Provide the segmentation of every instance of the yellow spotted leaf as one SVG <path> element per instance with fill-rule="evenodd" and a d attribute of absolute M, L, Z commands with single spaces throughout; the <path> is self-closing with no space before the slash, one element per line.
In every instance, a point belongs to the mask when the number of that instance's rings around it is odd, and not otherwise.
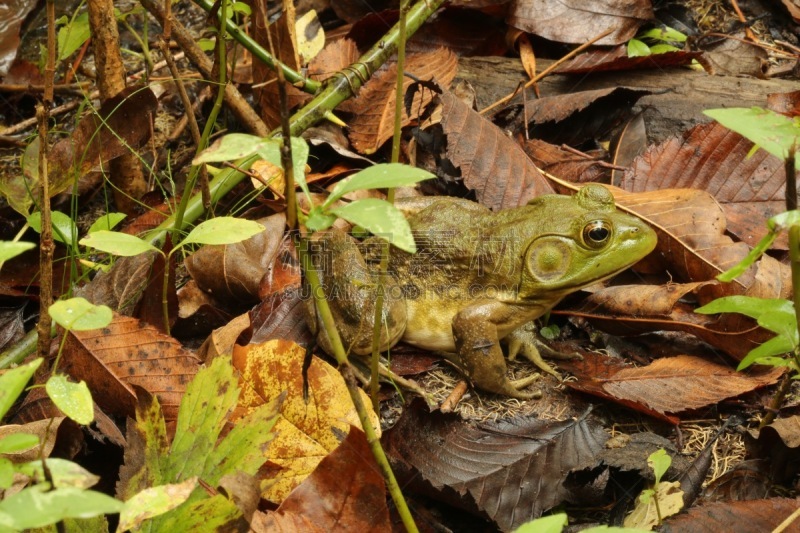
<path fill-rule="evenodd" d="M 253 409 L 286 393 L 275 428 L 276 437 L 271 442 L 266 452 L 270 463 L 277 468 L 262 482 L 262 497 L 279 503 L 311 473 L 320 461 L 337 447 L 348 432 L 351 424 L 360 429 L 361 425 L 344 382 L 337 369 L 315 357 L 308 370 L 308 401 L 304 400 L 302 369 L 305 349 L 289 341 L 273 340 L 262 344 L 233 347 L 233 365 L 241 374 L 242 393 L 233 418 L 233 422 Z M 377 417 L 370 410 L 373 426 L 379 428 Z M 364 403 L 370 404 L 366 394 L 361 392 Z"/>

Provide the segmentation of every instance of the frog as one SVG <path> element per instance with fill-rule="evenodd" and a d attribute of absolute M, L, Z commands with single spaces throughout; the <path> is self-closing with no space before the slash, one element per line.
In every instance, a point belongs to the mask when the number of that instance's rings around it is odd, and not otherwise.
<path fill-rule="evenodd" d="M 525 205 L 496 212 L 467 199 L 440 196 L 403 199 L 395 204 L 408 222 L 417 247 L 414 254 L 392 247 L 383 285 L 384 297 L 379 348 L 382 353 L 400 342 L 446 355 L 478 390 L 525 400 L 542 396 L 539 390 L 528 390 L 539 374 L 516 380 L 509 378 L 506 358 L 513 360 L 519 353 L 545 372 L 555 373 L 543 358 L 530 326 L 571 293 L 614 276 L 653 252 L 657 242 L 656 233 L 642 220 L 617 209 L 611 191 L 601 184 L 587 184 L 572 195 L 546 194 L 533 199 Z M 351 353 L 362 355 L 371 354 L 381 246 L 378 236 L 360 242 L 342 230 L 331 229 L 314 233 L 308 242 L 308 253 L 334 317 L 345 348 Z M 309 327 L 323 349 L 332 354 L 331 342 L 325 331 L 313 298 L 305 297 Z"/>

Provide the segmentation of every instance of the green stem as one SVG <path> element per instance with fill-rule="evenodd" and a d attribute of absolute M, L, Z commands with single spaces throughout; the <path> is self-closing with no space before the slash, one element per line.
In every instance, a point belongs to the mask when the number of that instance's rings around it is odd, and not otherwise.
<path fill-rule="evenodd" d="M 376 295 L 374 319 L 370 373 L 370 397 L 375 411 L 379 413 L 379 364 L 380 336 L 383 325 L 383 311 L 385 296 L 385 287 L 391 250 L 389 242 L 383 242 L 381 249 L 381 255 Z M 405 56 L 406 34 L 406 19 L 408 12 L 408 0 L 402 0 L 400 8 L 399 21 L 399 32 L 397 50 L 394 126 L 391 161 L 395 163 L 399 161 L 400 150 Z M 387 201 L 393 204 L 395 193 L 394 187 L 387 190 Z"/>
<path fill-rule="evenodd" d="M 308 251 L 308 239 L 301 239 L 298 251 L 303 271 L 309 284 L 315 306 L 316 314 L 321 319 L 323 327 L 328 336 L 334 356 L 342 373 L 345 377 L 346 384 L 372 452 L 382 471 L 389 492 L 393 499 L 396 508 L 407 531 L 412 532 L 418 531 L 393 472 L 370 419 L 348 360 L 347 354 L 337 329 L 335 321 L 320 283 L 318 273 L 312 266 Z"/>
<path fill-rule="evenodd" d="M 274 70 L 280 68 L 283 73 L 285 78 L 296 87 L 310 94 L 315 94 L 320 90 L 321 86 L 319 82 L 304 77 L 281 62 L 276 60 L 273 56 L 248 35 L 241 31 L 237 25 L 231 20 L 223 18 L 225 20 L 228 33 L 255 57 Z M 212 0 L 195 0 L 193 2 L 210 14 L 215 4 Z"/>

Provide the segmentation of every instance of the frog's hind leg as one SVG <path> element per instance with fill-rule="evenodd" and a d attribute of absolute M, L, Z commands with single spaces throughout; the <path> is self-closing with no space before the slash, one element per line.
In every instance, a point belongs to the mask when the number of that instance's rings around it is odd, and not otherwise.
<path fill-rule="evenodd" d="M 309 244 L 313 267 L 318 273 L 322 294 L 327 300 L 346 351 L 362 355 L 371 353 L 378 278 L 367 265 L 354 238 L 338 230 L 332 230 L 316 233 Z M 386 276 L 383 311 L 384 325 L 381 330 L 380 350 L 384 351 L 396 343 L 404 331 L 406 322 L 406 310 L 405 301 L 399 297 L 395 279 Z M 326 352 L 332 353 L 331 342 L 316 312 L 317 340 Z"/>

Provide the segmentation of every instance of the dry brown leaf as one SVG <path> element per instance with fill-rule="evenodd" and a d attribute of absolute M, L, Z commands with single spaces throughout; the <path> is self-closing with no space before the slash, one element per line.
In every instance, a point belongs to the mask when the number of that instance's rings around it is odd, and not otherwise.
<path fill-rule="evenodd" d="M 608 437 L 594 419 L 587 415 L 561 422 L 545 421 L 532 417 L 523 417 L 476 426 L 464 421 L 458 415 L 429 412 L 422 401 L 417 400 L 407 409 L 394 427 L 386 433 L 383 444 L 393 462 L 398 477 L 408 478 L 418 485 L 424 480 L 422 489 L 429 493 L 431 489 L 445 499 L 455 491 L 460 497 L 452 503 L 471 509 L 477 508 L 488 516 L 504 531 L 510 531 L 527 521 L 539 516 L 545 511 L 568 500 L 577 505 L 580 498 L 565 482 L 571 472 L 596 467 L 600 462 L 599 456 Z"/>
<path fill-rule="evenodd" d="M 614 71 L 646 69 L 658 69 L 688 65 L 696 58 L 702 56 L 702 51 L 675 51 L 636 57 L 628 57 L 627 45 L 621 45 L 613 48 L 593 50 L 580 55 L 560 66 L 555 72 L 562 74 L 579 74 Z"/>
<path fill-rule="evenodd" d="M 295 489 L 273 514 L 282 515 L 292 515 L 309 519 L 324 531 L 388 531 L 392 529 L 386 502 L 384 481 L 363 432 L 355 427 L 351 427 L 346 439 L 319 463 L 312 473 Z"/>
<path fill-rule="evenodd" d="M 64 371 L 78 380 L 85 380 L 99 406 L 111 414 L 119 416 L 134 416 L 136 401 L 133 385 L 140 386 L 159 398 L 167 422 L 176 420 L 179 405 L 187 385 L 197 372 L 200 361 L 194 354 L 184 349 L 178 341 L 173 338 L 162 334 L 154 327 L 132 318 L 115 315 L 113 321 L 103 329 L 70 332 L 64 347 Z"/>
<path fill-rule="evenodd" d="M 676 356 L 678 357 L 658 359 L 646 367 L 622 369 L 604 382 L 602 388 L 613 397 L 640 404 L 663 414 L 680 412 L 702 408 L 777 382 L 784 370 L 776 367 L 765 373 L 747 376 L 728 367 L 690 356 Z"/>
<path fill-rule="evenodd" d="M 539 139 L 531 139 L 525 141 L 523 145 L 525 151 L 539 169 L 574 183 L 607 182 L 605 178 L 609 172 L 602 164 L 605 153 L 594 158 L 590 154 L 582 155 Z"/>
<path fill-rule="evenodd" d="M 493 210 L 521 206 L 537 196 L 553 192 L 552 187 L 517 143 L 507 137 L 499 128 L 470 108 L 448 91 L 439 96 L 443 105 L 441 126 L 447 139 L 446 155 L 455 167 L 459 168 L 464 185 L 475 192 L 478 201 Z"/>
<path fill-rule="evenodd" d="M 339 445 L 339 436 L 348 433 L 350 425 L 361 426 L 343 379 L 337 370 L 315 356 L 308 370 L 308 402 L 303 397 L 303 378 L 302 371 L 305 349 L 291 342 L 276 340 L 257 345 L 235 346 L 233 352 L 233 365 L 241 373 L 242 391 L 234 418 L 243 416 L 256 407 L 286 393 L 275 428 L 276 436 L 268 448 L 269 461 L 275 466 L 275 472 L 262 482 L 262 497 L 280 503 L 316 468 L 320 461 Z M 379 428 L 377 416 L 370 410 L 373 425 Z M 360 390 L 364 403 L 369 404 L 369 398 Z"/>
<path fill-rule="evenodd" d="M 19 425 L 17 424 L 5 424 L 0 426 L 0 440 L 10 435 L 22 433 L 36 435 L 39 439 L 39 443 L 30 449 L 0 454 L 0 456 L 10 460 L 12 462 L 17 464 L 49 457 L 55 446 L 59 428 L 66 419 L 68 424 L 76 424 L 73 422 L 69 422 L 67 418 L 63 416 L 58 417 L 48 418 Z"/>
<path fill-rule="evenodd" d="M 362 88 L 348 109 L 357 116 L 350 122 L 349 138 L 355 149 L 364 154 L 374 153 L 379 147 L 393 135 L 395 106 L 395 90 L 397 71 L 396 61 L 378 70 Z M 409 54 L 405 67 L 406 71 L 423 80 L 435 79 L 441 87 L 448 87 L 455 76 L 457 67 L 457 55 L 444 47 L 431 52 Z M 415 93 L 411 109 L 413 117 L 409 117 L 404 106 L 401 122 L 402 126 L 408 125 L 435 96 L 430 90 L 422 90 Z M 405 77 L 403 87 L 403 94 L 413 84 L 415 80 Z"/>
<path fill-rule="evenodd" d="M 750 532 L 754 533 L 772 531 L 788 517 L 800 507 L 800 499 L 782 498 L 770 499 L 712 503 L 691 508 L 684 513 L 665 521 L 660 530 L 664 533 L 691 533 L 725 531 Z M 783 531 L 787 533 L 796 533 L 800 528 L 796 522 Z"/>
<path fill-rule="evenodd" d="M 219 302 L 234 307 L 254 303 L 259 300 L 259 288 L 263 277 L 274 268 L 284 238 L 285 216 L 282 212 L 257 221 L 265 226 L 265 230 L 244 241 L 227 245 L 205 245 L 185 260 L 186 268 L 201 290 L 208 292 Z"/>
<path fill-rule="evenodd" d="M 620 186 L 632 193 L 670 188 L 690 188 L 703 190 L 711 194 L 724 207 L 727 223 L 727 231 L 752 247 L 766 234 L 766 219 L 784 210 L 785 171 L 781 160 L 760 149 L 749 158 L 753 143 L 736 133 L 715 122 L 696 126 L 683 134 L 651 147 L 633 162 L 631 168 L 624 176 Z"/>
<path fill-rule="evenodd" d="M 659 242 L 654 253 L 676 279 L 683 282 L 707 281 L 741 261 L 750 250 L 745 243 L 735 243 L 726 234 L 725 215 L 719 205 L 709 193 L 694 189 L 673 189 L 631 193 L 614 188 L 613 192 L 618 205 L 647 221 L 657 231 Z M 789 268 L 768 256 L 763 256 L 761 260 L 733 282 L 705 286 L 698 293 L 703 304 L 717 297 L 735 294 L 766 298 L 786 298 L 791 292 L 790 273 Z"/>
<path fill-rule="evenodd" d="M 638 99 L 651 94 L 650 91 L 625 87 L 608 88 L 555 95 L 528 102 L 528 121 L 527 126 L 530 136 L 556 144 L 565 144 L 577 146 L 587 141 L 607 137 L 609 133 L 633 116 L 632 107 Z"/>
<path fill-rule="evenodd" d="M 611 45 L 624 43 L 634 36 L 641 25 L 653 19 L 654 14 L 649 0 L 600 0 L 588 3 L 580 0 L 517 0 L 514 4 L 507 20 L 510 25 L 541 37 L 555 41 L 578 44 L 586 42 L 609 29 L 614 30 L 611 34 L 598 41 L 598 45 Z"/>

